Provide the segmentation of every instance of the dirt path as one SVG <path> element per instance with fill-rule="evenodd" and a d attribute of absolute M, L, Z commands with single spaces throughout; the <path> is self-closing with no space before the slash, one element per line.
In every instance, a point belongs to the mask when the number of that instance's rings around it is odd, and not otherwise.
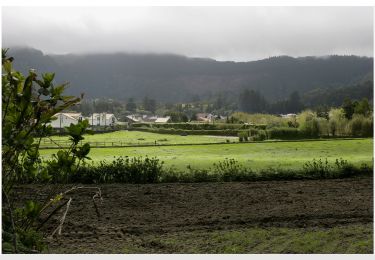
<path fill-rule="evenodd" d="M 104 241 L 109 246 L 116 246 L 134 238 L 152 234 L 159 235 L 176 232 L 187 232 L 201 230 L 223 230 L 254 227 L 330 227 L 351 224 L 368 224 L 373 222 L 373 178 L 359 178 L 357 179 L 297 181 L 279 181 L 236 183 L 161 184 L 133 185 L 118 184 L 108 185 L 100 185 L 104 201 L 100 208 L 102 215 L 100 219 L 97 218 L 92 202 L 92 191 L 80 191 L 72 194 L 73 200 L 61 238 L 50 245 L 51 252 L 58 247 L 66 248 L 68 253 L 71 248 L 84 248 L 83 252 L 97 252 Z M 31 194 L 35 186 L 20 187 L 18 191 L 21 195 Z M 58 224 L 56 220 L 52 224 Z M 54 226 L 50 225 L 49 230 Z"/>

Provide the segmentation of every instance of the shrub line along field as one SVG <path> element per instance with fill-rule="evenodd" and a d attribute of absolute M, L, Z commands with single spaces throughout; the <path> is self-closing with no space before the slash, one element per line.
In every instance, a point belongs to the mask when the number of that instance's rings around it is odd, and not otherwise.
<path fill-rule="evenodd" d="M 340 158 L 358 166 L 365 163 L 372 167 L 373 161 L 373 139 L 359 139 L 343 140 L 337 139 L 335 140 L 272 142 L 245 143 L 206 145 L 162 146 L 110 148 L 92 148 L 90 155 L 93 163 L 97 163 L 102 160 L 111 161 L 116 157 L 123 156 L 135 157 L 139 156 L 146 157 L 156 157 L 165 163 L 165 165 L 182 170 L 189 166 L 196 168 L 207 168 L 218 162 L 228 158 L 236 159 L 240 163 L 247 167 L 254 169 L 263 169 L 268 167 L 293 168 L 301 168 L 305 162 L 310 161 L 315 158 L 327 158 L 331 163 Z M 41 155 L 45 158 L 47 158 L 57 151 L 56 149 L 40 150 Z"/>

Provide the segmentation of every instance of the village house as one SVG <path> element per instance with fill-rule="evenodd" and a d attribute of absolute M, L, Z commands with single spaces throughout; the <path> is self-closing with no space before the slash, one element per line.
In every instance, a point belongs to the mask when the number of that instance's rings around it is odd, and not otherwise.
<path fill-rule="evenodd" d="M 142 121 L 142 117 L 141 117 L 134 115 L 129 115 L 125 117 L 125 121 L 129 123 L 138 123 Z"/>
<path fill-rule="evenodd" d="M 91 126 L 114 126 L 118 121 L 114 114 L 110 113 L 93 113 L 92 115 L 86 118 Z"/>
<path fill-rule="evenodd" d="M 158 117 L 155 121 L 155 123 L 166 123 L 170 122 L 171 118 L 172 117 L 169 116 L 165 117 Z"/>
<path fill-rule="evenodd" d="M 288 113 L 290 114 L 281 114 L 280 116 L 283 118 L 296 118 L 297 115 L 293 113 Z"/>
<path fill-rule="evenodd" d="M 156 116 L 143 116 L 142 119 L 143 122 L 153 123 L 159 118 Z"/>
<path fill-rule="evenodd" d="M 171 118 L 170 116 L 166 117 L 153 116 L 143 115 L 129 115 L 127 116 L 126 116 L 125 120 L 130 123 L 165 123 L 169 122 Z"/>
<path fill-rule="evenodd" d="M 52 128 L 62 128 L 70 126 L 71 123 L 75 124 L 82 120 L 83 118 L 81 113 L 58 113 L 53 116 L 57 118 L 55 120 L 51 121 L 50 126 L 51 124 Z"/>
<path fill-rule="evenodd" d="M 197 113 L 196 115 L 197 121 L 206 122 L 208 123 L 213 121 L 214 119 L 214 115 L 213 115 L 209 113 Z"/>

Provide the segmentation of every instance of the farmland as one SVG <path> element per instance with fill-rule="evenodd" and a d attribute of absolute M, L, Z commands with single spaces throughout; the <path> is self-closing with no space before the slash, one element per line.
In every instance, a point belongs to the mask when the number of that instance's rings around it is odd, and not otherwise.
<path fill-rule="evenodd" d="M 235 159 L 245 166 L 255 169 L 261 169 L 270 167 L 291 168 L 301 168 L 306 161 L 320 158 L 327 159 L 332 162 L 340 158 L 347 160 L 356 165 L 364 163 L 372 165 L 373 155 L 373 139 L 362 139 L 342 140 L 339 139 L 335 140 L 298 141 L 288 142 L 269 142 L 247 143 L 239 143 L 204 145 L 188 145 L 137 147 L 105 148 L 92 148 L 90 155 L 94 164 L 102 160 L 110 161 L 119 156 L 125 156 L 134 157 L 138 156 L 147 157 L 156 157 L 162 161 L 164 161 L 166 166 L 183 170 L 189 165 L 194 168 L 206 168 L 210 167 L 214 164 L 227 158 L 231 158 Z M 106 140 L 123 140 L 130 143 L 135 143 L 142 141 L 167 139 L 166 143 L 173 144 L 199 143 L 209 141 L 214 142 L 219 141 L 223 141 L 223 137 L 195 136 L 179 136 L 155 134 L 139 132 L 127 132 L 124 131 L 106 134 L 87 136 L 87 141 Z M 53 149 L 41 150 L 41 154 L 45 159 L 58 150 Z M 57 137 L 61 140 L 67 137 Z M 141 138 L 145 140 L 137 140 Z"/>
<path fill-rule="evenodd" d="M 291 181 L 275 181 L 228 183 L 197 183 L 147 184 L 143 185 L 127 184 L 116 184 L 100 185 L 103 196 L 103 202 L 100 207 L 101 214 L 99 219 L 92 204 L 92 190 L 83 190 L 72 193 L 73 202 L 69 214 L 68 224 L 64 225 L 63 232 L 59 239 L 51 241 L 45 252 L 54 253 L 373 253 L 373 179 L 369 177 L 348 179 Z M 43 198 L 51 189 L 56 191 L 57 185 L 44 185 L 32 186 L 17 187 L 16 193 L 20 196 Z M 51 232 L 60 221 L 57 215 L 46 229 L 47 233 Z M 41 191 L 35 194 L 35 188 Z M 63 190 L 68 187 L 59 187 Z"/>

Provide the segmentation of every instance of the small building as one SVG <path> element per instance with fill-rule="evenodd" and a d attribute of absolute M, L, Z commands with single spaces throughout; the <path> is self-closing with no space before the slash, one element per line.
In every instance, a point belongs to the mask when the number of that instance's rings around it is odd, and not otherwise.
<path fill-rule="evenodd" d="M 150 123 L 154 123 L 158 118 L 157 116 L 143 116 L 142 121 L 145 122 Z"/>
<path fill-rule="evenodd" d="M 208 123 L 213 121 L 214 120 L 214 116 L 212 114 L 206 113 L 197 113 L 196 115 L 197 121 L 205 122 Z"/>
<path fill-rule="evenodd" d="M 125 121 L 129 123 L 137 123 L 141 122 L 142 117 L 141 119 L 139 116 L 133 115 L 129 115 L 125 117 Z"/>
<path fill-rule="evenodd" d="M 91 126 L 114 126 L 118 121 L 114 114 L 108 113 L 93 113 L 91 116 L 86 118 Z"/>
<path fill-rule="evenodd" d="M 288 113 L 290 114 L 281 114 L 280 116 L 283 118 L 296 118 L 297 115 L 293 113 Z"/>
<path fill-rule="evenodd" d="M 81 113 L 58 113 L 53 116 L 57 118 L 55 120 L 51 121 L 50 126 L 51 124 L 52 128 L 62 128 L 70 126 L 71 123 L 75 124 L 82 120 L 83 118 Z"/>
<path fill-rule="evenodd" d="M 159 117 L 153 122 L 156 123 L 166 123 L 170 122 L 171 117 L 169 116 L 165 117 Z"/>

